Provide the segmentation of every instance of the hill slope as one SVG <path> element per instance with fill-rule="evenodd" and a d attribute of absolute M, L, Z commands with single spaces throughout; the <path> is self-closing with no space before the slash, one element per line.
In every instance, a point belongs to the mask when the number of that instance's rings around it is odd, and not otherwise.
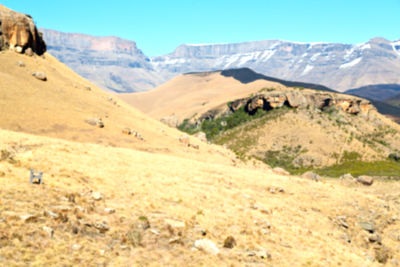
<path fill-rule="evenodd" d="M 399 239 L 400 223 L 398 219 L 399 184 L 376 181 L 370 188 L 350 180 L 339 181 L 330 179 L 317 182 L 292 176 L 279 176 L 255 160 L 251 166 L 232 166 L 232 160 L 226 150 L 198 142 L 199 149 L 178 142 L 179 132 L 163 125 L 96 88 L 49 55 L 29 57 L 9 51 L 0 53 L 0 204 L 0 266 L 62 266 L 66 265 L 87 266 L 153 266 L 168 265 L 177 266 L 270 265 L 287 266 L 300 265 L 349 266 L 376 265 L 400 261 Z M 43 172 L 43 184 L 29 184 L 30 168 Z M 129 135 L 122 135 L 121 129 L 128 126 L 141 133 L 144 139 Z M 103 118 L 104 128 L 98 128 L 84 122 L 89 118 Z M 31 73 L 36 71 L 45 71 L 47 81 L 37 80 Z"/>
<path fill-rule="evenodd" d="M 152 116 L 190 133 L 202 131 L 207 134 L 208 140 L 226 146 L 234 151 L 240 158 L 256 158 L 264 161 L 273 166 L 281 166 L 298 173 L 310 168 L 319 168 L 341 164 L 350 159 L 368 161 L 386 160 L 389 154 L 400 151 L 400 127 L 377 112 L 370 102 L 357 97 L 326 91 L 311 90 L 300 87 L 287 87 L 280 83 L 259 79 L 252 81 L 254 79 L 245 80 L 249 73 L 248 69 L 231 70 L 231 75 L 226 75 L 226 71 L 187 74 L 182 75 L 151 91 L 137 94 L 124 95 L 123 99 Z M 237 81 L 231 77 L 242 77 Z"/>
<path fill-rule="evenodd" d="M 376 85 L 372 85 L 364 86 L 359 88 L 351 89 L 346 91 L 347 94 L 357 95 L 358 96 L 375 100 L 383 101 L 396 95 L 400 93 L 400 85 L 398 84 L 374 84 Z"/>

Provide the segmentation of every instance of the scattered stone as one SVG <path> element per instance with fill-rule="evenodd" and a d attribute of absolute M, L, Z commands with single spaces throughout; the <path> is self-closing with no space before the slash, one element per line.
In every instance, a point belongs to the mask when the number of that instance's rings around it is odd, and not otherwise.
<path fill-rule="evenodd" d="M 82 246 L 78 244 L 74 244 L 72 247 L 73 250 L 79 250 L 83 247 Z"/>
<path fill-rule="evenodd" d="M 170 239 L 169 239 L 168 243 L 170 244 L 174 244 L 178 243 L 181 244 L 183 243 L 181 237 L 177 236 L 179 237 L 174 237 Z"/>
<path fill-rule="evenodd" d="M 351 174 L 347 173 L 349 174 L 345 174 L 340 177 L 341 180 L 354 180 L 354 178 Z"/>
<path fill-rule="evenodd" d="M 171 228 L 178 229 L 185 228 L 186 226 L 185 222 L 184 222 L 170 219 L 166 219 L 164 220 L 166 224 L 170 226 Z"/>
<path fill-rule="evenodd" d="M 199 145 L 195 144 L 193 144 L 189 143 L 189 147 L 191 147 L 198 150 L 199 149 Z"/>
<path fill-rule="evenodd" d="M 54 209 L 58 211 L 65 212 L 71 211 L 72 209 L 71 207 L 67 206 L 63 206 L 59 205 L 61 206 L 57 206 L 51 207 Z"/>
<path fill-rule="evenodd" d="M 92 195 L 92 199 L 96 200 L 97 201 L 102 200 L 103 198 L 102 194 L 99 192 L 93 192 Z"/>
<path fill-rule="evenodd" d="M 201 141 L 207 143 L 207 138 L 205 133 L 200 131 L 201 132 L 195 133 L 197 134 L 193 135 Z"/>
<path fill-rule="evenodd" d="M 185 145 L 188 146 L 190 145 L 190 140 L 189 136 L 185 135 L 186 136 L 180 136 L 178 140 L 180 140 L 178 141 Z"/>
<path fill-rule="evenodd" d="M 54 234 L 54 230 L 50 227 L 44 226 L 42 228 L 49 236 L 50 237 L 52 238 Z"/>
<path fill-rule="evenodd" d="M 34 54 L 33 50 L 31 49 L 33 48 L 27 47 L 29 48 L 25 49 L 25 55 L 32 57 Z"/>
<path fill-rule="evenodd" d="M 374 233 L 375 229 L 375 227 L 372 223 L 368 222 L 361 222 L 360 225 L 362 228 L 363 229 L 366 231 L 371 232 L 369 233 Z"/>
<path fill-rule="evenodd" d="M 20 46 L 16 46 L 14 49 L 14 51 L 20 54 L 23 52 L 23 48 Z"/>
<path fill-rule="evenodd" d="M 347 228 L 345 229 L 349 228 L 349 226 L 346 221 L 346 217 L 344 216 L 338 216 L 337 219 L 339 223 L 342 227 Z"/>
<path fill-rule="evenodd" d="M 19 62 L 18 60 L 18 66 L 21 67 L 25 67 L 25 63 L 24 62 L 20 60 Z"/>
<path fill-rule="evenodd" d="M 381 263 L 385 264 L 388 260 L 390 257 L 390 251 L 384 246 L 374 247 L 375 253 L 375 259 L 380 263 Z"/>
<path fill-rule="evenodd" d="M 31 75 L 38 79 L 42 81 L 47 81 L 47 77 L 45 73 L 43 72 L 35 72 Z"/>
<path fill-rule="evenodd" d="M 99 250 L 99 252 L 100 256 L 104 256 L 105 254 L 105 250 L 101 250 L 103 249 Z"/>
<path fill-rule="evenodd" d="M 154 234 L 155 235 L 160 235 L 160 232 L 158 230 L 154 229 L 150 229 L 150 232 Z"/>
<path fill-rule="evenodd" d="M 251 257 L 252 257 L 256 256 L 261 258 L 264 259 L 271 259 L 271 255 L 268 251 L 264 250 L 259 250 L 261 251 L 249 251 L 247 255 Z"/>
<path fill-rule="evenodd" d="M 272 169 L 273 172 L 280 175 L 290 175 L 290 173 L 282 168 L 278 167 L 274 167 L 276 168 Z"/>
<path fill-rule="evenodd" d="M 231 248 L 229 249 L 233 248 L 236 244 L 236 242 L 234 238 L 235 237 L 229 236 L 224 240 L 224 248 Z"/>
<path fill-rule="evenodd" d="M 104 223 L 96 223 L 92 226 L 98 230 L 99 230 L 100 233 L 104 233 L 110 230 L 110 227 Z"/>
<path fill-rule="evenodd" d="M 18 217 L 26 223 L 33 222 L 37 220 L 38 218 L 37 216 L 29 214 L 25 214 L 27 215 L 22 215 Z"/>
<path fill-rule="evenodd" d="M 132 132 L 130 128 L 124 128 L 122 131 L 122 133 L 128 135 L 132 135 Z"/>
<path fill-rule="evenodd" d="M 146 230 L 150 228 L 151 226 L 149 221 L 147 217 L 145 216 L 140 216 L 139 218 L 139 222 L 137 224 L 138 228 L 140 228 L 144 230 Z"/>
<path fill-rule="evenodd" d="M 308 179 L 315 181 L 320 181 L 320 176 L 317 174 L 311 171 L 309 171 L 305 173 L 300 177 Z"/>
<path fill-rule="evenodd" d="M 113 98 L 112 97 L 108 97 L 107 100 L 111 102 L 112 100 L 113 102 Z"/>
<path fill-rule="evenodd" d="M 205 252 L 209 254 L 216 255 L 219 253 L 219 249 L 216 246 L 211 240 L 205 239 L 199 239 L 201 240 L 196 240 L 194 244 L 194 247 Z"/>
<path fill-rule="evenodd" d="M 361 184 L 369 186 L 373 184 L 374 180 L 373 177 L 367 176 L 360 176 L 357 178 L 357 182 L 361 183 Z"/>
<path fill-rule="evenodd" d="M 85 86 L 85 88 L 87 91 L 91 91 L 91 87 L 89 86 Z"/>
<path fill-rule="evenodd" d="M 4 171 L 0 171 L 0 177 L 5 177 L 6 173 Z"/>
<path fill-rule="evenodd" d="M 89 118 L 90 119 L 86 119 L 85 122 L 89 124 L 89 125 L 96 126 L 100 128 L 104 128 L 104 124 L 101 119 Z"/>
<path fill-rule="evenodd" d="M 368 237 L 368 239 L 371 243 L 375 243 L 375 242 L 379 244 L 381 244 L 381 237 L 377 234 L 375 233 L 373 234 Z"/>
<path fill-rule="evenodd" d="M 115 209 L 111 208 L 105 208 L 104 210 L 107 214 L 111 214 L 115 213 Z"/>
<path fill-rule="evenodd" d="M 50 217 L 54 219 L 57 219 L 59 216 L 60 215 L 56 213 L 51 211 L 46 211 L 45 210 L 44 215 Z"/>
<path fill-rule="evenodd" d="M 276 192 L 274 188 L 270 188 L 269 191 L 271 194 L 275 194 L 275 192 Z"/>

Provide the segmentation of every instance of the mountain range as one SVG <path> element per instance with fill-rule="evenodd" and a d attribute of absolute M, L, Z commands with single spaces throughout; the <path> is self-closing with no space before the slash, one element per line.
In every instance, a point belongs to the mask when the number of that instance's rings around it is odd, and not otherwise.
<path fill-rule="evenodd" d="M 88 35 L 65 33 L 46 29 L 42 29 L 49 52 L 83 76 L 87 78 L 106 90 L 118 92 L 125 92 L 146 91 L 159 85 L 182 73 L 230 69 L 235 68 L 248 67 L 259 73 L 281 79 L 320 84 L 341 92 L 352 89 L 373 84 L 400 84 L 400 40 L 390 41 L 383 38 L 374 38 L 365 43 L 357 44 L 323 43 L 304 43 L 276 40 L 272 40 L 227 44 L 185 44 L 178 47 L 170 54 L 152 57 L 148 57 L 137 47 L 135 42 L 126 40 L 116 37 L 96 37 Z"/>

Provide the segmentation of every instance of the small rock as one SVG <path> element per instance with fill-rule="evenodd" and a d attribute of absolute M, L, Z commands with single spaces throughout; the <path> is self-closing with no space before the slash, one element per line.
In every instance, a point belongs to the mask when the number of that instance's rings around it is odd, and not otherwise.
<path fill-rule="evenodd" d="M 105 254 L 105 250 L 99 250 L 99 252 L 100 256 L 104 256 Z"/>
<path fill-rule="evenodd" d="M 190 144 L 188 146 L 198 150 L 199 149 L 199 145 L 195 144 L 188 143 Z"/>
<path fill-rule="evenodd" d="M 51 227 L 43 226 L 42 229 L 50 236 L 48 237 L 53 237 L 54 233 L 54 231 Z"/>
<path fill-rule="evenodd" d="M 93 226 L 98 230 L 99 230 L 100 233 L 104 233 L 110 230 L 110 227 L 104 223 L 95 223 Z"/>
<path fill-rule="evenodd" d="M 188 146 L 190 145 L 190 140 L 189 136 L 185 136 L 187 135 L 183 136 L 180 136 L 178 140 L 180 140 L 178 141 L 185 145 Z"/>
<path fill-rule="evenodd" d="M 267 251 L 266 250 L 263 250 L 256 252 L 256 255 L 261 258 L 264 259 L 269 259 L 271 258 L 271 254 Z"/>
<path fill-rule="evenodd" d="M 381 244 L 381 239 L 379 235 L 375 233 L 371 235 L 368 237 L 368 239 L 371 243 L 375 243 L 375 242 L 379 244 Z"/>
<path fill-rule="evenodd" d="M 140 216 L 139 218 L 139 222 L 137 224 L 138 227 L 144 229 L 142 230 L 146 230 L 150 228 L 151 226 L 149 221 L 147 217 L 143 216 Z"/>
<path fill-rule="evenodd" d="M 25 50 L 25 55 L 29 56 L 33 56 L 34 54 L 33 50 L 29 47 L 26 49 Z"/>
<path fill-rule="evenodd" d="M 73 250 L 79 250 L 83 247 L 82 246 L 78 244 L 74 244 L 72 247 Z"/>
<path fill-rule="evenodd" d="M 32 222 L 36 221 L 38 217 L 34 215 L 28 214 L 24 215 L 22 215 L 18 217 L 26 223 Z"/>
<path fill-rule="evenodd" d="M 235 237 L 229 236 L 224 240 L 224 247 L 227 248 L 231 248 L 229 249 L 233 248 L 236 244 L 236 242 L 234 238 Z"/>
<path fill-rule="evenodd" d="M 185 228 L 186 226 L 185 222 L 184 222 L 170 219 L 166 219 L 164 220 L 166 224 L 170 226 L 172 228 L 178 229 L 181 228 Z"/>
<path fill-rule="evenodd" d="M 130 128 L 124 128 L 122 131 L 123 134 L 130 135 L 132 134 L 132 132 Z"/>
<path fill-rule="evenodd" d="M 369 232 L 372 233 L 375 231 L 375 228 L 373 224 L 369 222 L 361 222 L 360 225 L 364 230 Z"/>
<path fill-rule="evenodd" d="M 92 199 L 96 200 L 97 201 L 102 200 L 103 198 L 102 194 L 99 192 L 93 192 L 92 195 Z"/>
<path fill-rule="evenodd" d="M 115 209 L 111 208 L 105 208 L 104 211 L 109 214 L 111 214 L 115 213 Z"/>
<path fill-rule="evenodd" d="M 390 262 L 392 266 L 396 267 L 400 266 L 400 264 L 398 260 L 394 259 L 393 258 Z"/>
<path fill-rule="evenodd" d="M 181 237 L 177 236 L 179 237 L 176 237 L 169 239 L 168 243 L 171 244 L 178 243 L 182 244 L 182 242 Z"/>
<path fill-rule="evenodd" d="M 361 184 L 369 186 L 373 184 L 374 180 L 373 177 L 367 176 L 360 176 L 357 178 L 357 182 L 361 183 Z"/>
<path fill-rule="evenodd" d="M 36 72 L 31 75 L 38 79 L 43 81 L 47 81 L 47 78 L 45 73 L 43 72 Z"/>
<path fill-rule="evenodd" d="M 194 136 L 203 142 L 207 143 L 207 138 L 205 133 L 203 132 L 199 132 L 194 135 Z"/>
<path fill-rule="evenodd" d="M 194 247 L 205 252 L 210 254 L 215 255 L 219 253 L 219 249 L 216 246 L 211 240 L 205 239 L 199 239 L 201 240 L 196 240 L 194 244 Z"/>
<path fill-rule="evenodd" d="M 44 214 L 46 216 L 48 216 L 54 219 L 56 219 L 60 216 L 56 213 L 51 211 L 45 211 Z"/>
<path fill-rule="evenodd" d="M 85 88 L 87 91 L 91 91 L 91 87 L 89 86 L 85 86 Z"/>
<path fill-rule="evenodd" d="M 155 235 L 160 235 L 160 232 L 159 231 L 155 229 L 152 229 L 149 231 Z"/>
<path fill-rule="evenodd" d="M 16 46 L 14 49 L 14 51 L 21 54 L 23 52 L 23 48 L 19 46 Z"/>
<path fill-rule="evenodd" d="M 349 226 L 346 221 L 346 217 L 344 216 L 338 216 L 337 219 L 340 225 L 347 229 L 348 227 L 349 229 Z"/>
<path fill-rule="evenodd" d="M 309 171 L 305 173 L 300 177 L 308 179 L 315 181 L 320 181 L 320 176 L 317 174 L 313 172 Z"/>
<path fill-rule="evenodd" d="M 18 60 L 18 66 L 21 67 L 25 67 L 25 63 L 24 62 L 20 60 L 19 62 Z"/>
<path fill-rule="evenodd" d="M 354 177 L 350 174 L 346 174 L 342 175 L 339 179 L 346 180 L 354 180 Z"/>
<path fill-rule="evenodd" d="M 100 119 L 88 118 L 90 119 L 86 119 L 85 122 L 93 126 L 96 126 L 100 128 L 104 128 L 104 124 L 101 119 Z"/>
<path fill-rule="evenodd" d="M 290 173 L 285 170 L 284 169 L 279 167 L 274 167 L 276 168 L 272 169 L 273 172 L 280 175 L 290 175 Z"/>

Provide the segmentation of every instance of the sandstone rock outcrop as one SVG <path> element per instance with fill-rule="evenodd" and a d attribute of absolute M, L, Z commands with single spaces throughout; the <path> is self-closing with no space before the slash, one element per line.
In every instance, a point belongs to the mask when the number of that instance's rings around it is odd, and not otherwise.
<path fill-rule="evenodd" d="M 41 56 L 46 50 L 46 45 L 43 39 L 41 33 L 37 29 L 34 23 L 32 18 L 28 15 L 16 12 L 9 9 L 1 5 L 0 6 L 0 50 L 7 49 L 12 49 L 20 53 L 24 53 L 26 50 L 30 55 L 31 51 Z"/>
<path fill-rule="evenodd" d="M 253 114 L 260 108 L 267 110 L 278 108 L 285 106 L 292 108 L 300 108 L 311 107 L 323 110 L 332 107 L 350 114 L 356 115 L 359 114 L 367 114 L 371 110 L 375 110 L 374 106 L 367 100 L 348 95 L 340 95 L 331 93 L 319 92 L 301 91 L 289 90 L 291 91 L 284 90 L 280 91 L 277 91 L 260 94 L 247 98 L 239 99 L 232 102 L 228 106 L 233 113 L 243 106 L 248 113 Z M 212 118 L 216 117 L 216 114 L 213 114 Z"/>

